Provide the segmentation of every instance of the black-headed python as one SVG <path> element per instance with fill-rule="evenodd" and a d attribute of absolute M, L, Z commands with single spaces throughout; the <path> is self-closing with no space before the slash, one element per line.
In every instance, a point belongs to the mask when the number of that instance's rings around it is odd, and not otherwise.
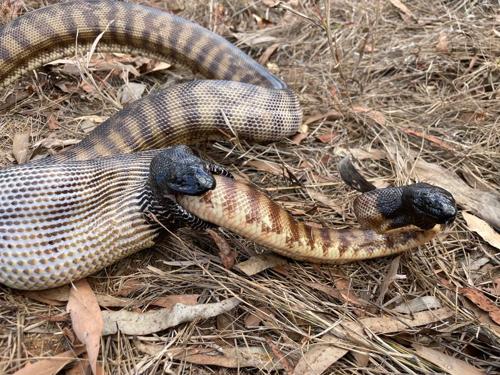
<path fill-rule="evenodd" d="M 252 141 L 273 141 L 292 135 L 298 130 L 302 115 L 297 97 L 283 82 L 226 40 L 194 23 L 159 10 L 131 3 L 107 0 L 59 3 L 25 14 L 0 29 L 0 85 L 5 87 L 27 72 L 62 57 L 90 47 L 98 37 L 97 50 L 138 53 L 157 58 L 171 58 L 184 63 L 214 80 L 198 80 L 173 86 L 133 103 L 106 121 L 80 143 L 42 161 L 0 169 L 0 283 L 18 289 L 42 289 L 61 285 L 86 276 L 136 251 L 152 246 L 162 227 L 157 223 L 173 227 L 185 224 L 199 227 L 209 223 L 222 226 L 292 258 L 318 262 L 342 262 L 377 257 L 401 252 L 431 240 L 455 215 L 455 201 L 447 191 L 425 184 L 416 184 L 397 188 L 375 189 L 364 193 L 356 200 L 355 211 L 364 229 L 317 229 L 298 222 L 261 192 L 232 178 L 224 169 L 200 160 L 185 146 L 173 146 L 234 134 Z"/>

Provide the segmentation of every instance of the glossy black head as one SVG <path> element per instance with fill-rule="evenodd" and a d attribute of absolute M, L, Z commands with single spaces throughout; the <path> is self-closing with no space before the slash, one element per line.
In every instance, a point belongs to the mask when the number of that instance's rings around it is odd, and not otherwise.
<path fill-rule="evenodd" d="M 150 166 L 150 182 L 157 194 L 166 195 L 166 194 L 179 193 L 189 195 L 200 195 L 211 189 L 215 188 L 215 180 L 211 172 L 208 167 L 208 164 L 193 154 L 191 150 L 185 146 L 174 146 L 162 151 L 152 159 Z"/>
<path fill-rule="evenodd" d="M 412 212 L 411 215 L 415 217 L 417 225 L 426 229 L 437 224 L 449 224 L 453 222 L 457 213 L 456 203 L 451 193 L 439 187 L 424 183 L 419 183 L 410 185 L 404 187 L 403 192 L 403 203 L 406 209 Z"/>

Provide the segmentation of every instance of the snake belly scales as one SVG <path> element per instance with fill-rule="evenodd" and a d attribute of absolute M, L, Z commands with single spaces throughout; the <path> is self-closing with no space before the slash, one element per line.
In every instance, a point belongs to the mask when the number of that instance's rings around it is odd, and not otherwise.
<path fill-rule="evenodd" d="M 136 251 L 152 246 L 161 228 L 147 216 L 152 212 L 167 223 L 170 215 L 155 199 L 147 182 L 150 162 L 160 148 L 176 144 L 190 144 L 212 138 L 235 135 L 255 142 L 279 140 L 296 133 L 301 122 L 302 112 L 296 95 L 279 79 L 223 38 L 192 22 L 160 10 L 126 2 L 106 0 L 88 0 L 56 4 L 27 13 L 0 29 L 0 85 L 4 88 L 26 73 L 48 62 L 89 49 L 99 36 L 96 51 L 133 53 L 161 59 L 167 58 L 182 62 L 211 79 L 178 84 L 150 95 L 130 105 L 103 123 L 78 144 L 40 162 L 8 167 L 0 170 L 0 283 L 18 289 L 41 289 L 58 286 L 89 275 Z M 178 196 L 178 202 L 192 213 L 207 221 L 227 228 L 289 257 L 319 262 L 342 262 L 394 254 L 427 242 L 443 229 L 439 224 L 429 230 L 411 230 L 382 234 L 369 229 L 349 229 L 341 230 L 313 228 L 297 221 L 265 195 L 254 188 L 226 177 L 216 176 L 217 187 L 202 196 Z"/>

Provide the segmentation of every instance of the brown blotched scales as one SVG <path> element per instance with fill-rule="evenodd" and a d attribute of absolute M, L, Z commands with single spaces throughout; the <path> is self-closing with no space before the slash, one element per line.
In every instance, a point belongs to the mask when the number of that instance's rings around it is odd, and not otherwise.
<path fill-rule="evenodd" d="M 279 140 L 298 131 L 302 116 L 298 98 L 283 82 L 223 38 L 194 23 L 156 9 L 120 1 L 90 0 L 56 4 L 24 15 L 0 29 L 0 86 L 5 87 L 25 73 L 64 56 L 73 55 L 77 44 L 80 51 L 86 51 L 99 36 L 97 51 L 114 51 L 138 53 L 159 58 L 173 58 L 216 80 L 196 81 L 175 85 L 132 104 L 105 122 L 80 143 L 52 157 L 34 163 L 0 169 L 0 282 L 18 289 L 42 289 L 61 285 L 92 273 L 138 250 L 152 246 L 160 228 L 148 215 L 152 213 L 163 222 L 169 222 L 169 213 L 158 203 L 148 185 L 149 164 L 158 151 L 144 151 L 180 143 L 189 144 L 210 138 L 237 135 L 242 138 L 257 141 Z M 377 234 L 373 230 L 349 229 L 345 230 L 315 229 L 300 223 L 258 191 L 228 178 L 217 176 L 217 187 L 201 197 L 178 196 L 179 202 L 192 213 L 207 221 L 224 226 L 292 258 L 321 262 L 342 262 L 397 253 L 430 240 L 443 228 L 438 225 L 427 230 L 410 229 L 394 234 Z"/>

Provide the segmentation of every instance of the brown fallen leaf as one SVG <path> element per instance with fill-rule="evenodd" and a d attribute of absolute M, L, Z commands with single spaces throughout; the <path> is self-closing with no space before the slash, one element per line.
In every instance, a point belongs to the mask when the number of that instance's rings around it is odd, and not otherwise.
<path fill-rule="evenodd" d="M 47 121 L 47 125 L 50 131 L 51 130 L 55 130 L 60 129 L 60 126 L 56 116 L 52 113 L 48 116 Z"/>
<path fill-rule="evenodd" d="M 252 160 L 243 164 L 250 167 L 251 167 L 259 171 L 266 172 L 275 175 L 279 176 L 283 176 L 283 168 L 279 164 L 271 162 L 258 160 Z"/>
<path fill-rule="evenodd" d="M 311 288 L 322 292 L 332 297 L 341 301 L 343 299 L 340 292 L 336 289 L 330 286 L 325 285 L 321 283 L 311 282 L 306 282 L 305 285 Z"/>
<path fill-rule="evenodd" d="M 318 191 L 311 188 L 306 188 L 306 190 L 310 197 L 314 200 L 319 202 L 324 205 L 324 206 L 332 209 L 336 212 L 340 214 L 343 214 L 344 212 L 343 208 L 339 206 L 339 204 L 324 194 Z"/>
<path fill-rule="evenodd" d="M 322 337 L 322 342 L 311 346 L 304 354 L 298 362 L 294 370 L 294 375 L 300 375 L 304 374 L 313 375 L 320 375 L 333 364 L 350 351 L 343 348 L 350 345 L 344 341 L 354 335 L 364 335 L 365 330 L 369 330 L 376 334 L 387 334 L 397 332 L 404 332 L 413 327 L 429 324 L 446 319 L 454 315 L 453 311 L 447 308 L 443 308 L 432 311 L 427 311 L 414 314 L 412 318 L 397 318 L 390 316 L 386 316 L 360 319 L 359 321 L 351 321 L 334 328 L 332 330 L 337 336 L 331 334 L 327 334 Z"/>
<path fill-rule="evenodd" d="M 84 349 L 77 349 L 60 353 L 52 357 L 48 358 L 41 359 L 33 363 L 29 363 L 21 369 L 15 372 L 14 375 L 55 375 L 70 363 L 74 361 L 77 357 Z"/>
<path fill-rule="evenodd" d="M 124 297 L 129 295 L 135 292 L 146 288 L 148 286 L 143 282 L 133 278 L 129 278 L 120 283 L 118 291 L 114 293 L 114 295 Z"/>
<path fill-rule="evenodd" d="M 448 53 L 450 52 L 448 38 L 447 39 L 447 34 L 444 32 L 440 32 L 438 40 L 435 46 L 436 50 L 441 53 Z"/>
<path fill-rule="evenodd" d="M 285 373 L 290 375 L 293 374 L 293 370 L 294 370 L 290 362 L 287 358 L 286 356 L 278 347 L 269 336 L 265 336 L 266 344 L 270 347 L 271 351 L 276 359 L 276 362 L 280 363 L 285 371 Z"/>
<path fill-rule="evenodd" d="M 100 340 L 103 328 L 103 320 L 99 306 L 96 297 L 86 279 L 82 279 L 75 283 L 71 289 L 67 306 L 67 311 L 70 313 L 73 329 L 79 340 L 85 345 L 93 373 L 97 375 L 97 358 L 99 354 Z"/>
<path fill-rule="evenodd" d="M 330 335 L 327 339 L 328 343 L 324 344 L 317 344 L 311 345 L 295 366 L 293 373 L 293 375 L 302 375 L 306 374 L 311 375 L 321 375 L 333 364 L 349 352 L 349 350 L 343 348 L 347 343 L 343 340 Z M 339 347 L 335 346 L 336 343 Z"/>
<path fill-rule="evenodd" d="M 210 236 L 217 246 L 219 250 L 219 256 L 221 259 L 223 265 L 226 269 L 230 269 L 234 266 L 236 259 L 237 254 L 235 250 L 230 247 L 228 243 L 219 233 L 214 230 L 209 229 L 205 231 L 210 235 Z"/>
<path fill-rule="evenodd" d="M 180 324 L 198 319 L 207 319 L 229 311 L 236 307 L 241 302 L 236 298 L 230 298 L 221 302 L 195 305 L 190 306 L 177 303 L 170 309 L 162 309 L 140 313 L 125 310 L 117 311 L 102 311 L 104 325 L 102 334 L 105 335 L 115 334 L 119 331 L 124 334 L 129 335 L 145 335 L 160 331 Z"/>
<path fill-rule="evenodd" d="M 22 294 L 32 299 L 46 304 L 55 306 L 60 305 L 65 305 L 69 298 L 70 287 L 66 285 L 60 287 L 43 290 L 37 291 L 22 291 Z"/>
<path fill-rule="evenodd" d="M 259 58 L 258 61 L 261 65 L 265 65 L 274 52 L 279 48 L 280 44 L 279 43 L 275 43 L 266 48 L 266 49 Z"/>
<path fill-rule="evenodd" d="M 400 130 L 409 135 L 415 136 L 426 140 L 442 148 L 447 150 L 454 151 L 455 147 L 433 135 L 429 134 L 426 134 L 416 130 L 405 128 L 400 128 L 402 129 Z"/>
<path fill-rule="evenodd" d="M 260 346 L 254 347 L 218 347 L 217 349 L 211 348 L 191 348 L 187 349 L 182 347 L 178 348 L 176 347 L 166 350 L 164 345 L 145 343 L 135 339 L 134 346 L 141 352 L 153 356 L 162 353 L 178 360 L 200 365 L 209 365 L 228 368 L 244 368 L 251 367 L 266 371 L 279 370 L 283 369 L 282 364 L 275 360 L 271 354 L 264 348 Z"/>
<path fill-rule="evenodd" d="M 414 14 L 410 11 L 406 5 L 399 0 L 389 0 L 393 6 L 394 6 L 400 10 L 402 12 L 408 17 L 414 20 L 418 20 L 417 19 Z"/>
<path fill-rule="evenodd" d="M 494 247 L 500 250 L 500 234 L 493 229 L 488 223 L 480 219 L 475 216 L 463 211 L 462 214 L 467 224 L 467 227 L 472 231 L 478 233 L 480 237 Z"/>
<path fill-rule="evenodd" d="M 477 289 L 471 288 L 459 288 L 458 292 L 468 298 L 472 302 L 479 308 L 484 311 L 488 312 L 490 317 L 496 324 L 500 325 L 500 307 L 498 306 L 485 296 L 482 292 Z"/>
<path fill-rule="evenodd" d="M 29 143 L 30 135 L 27 133 L 16 133 L 13 138 L 12 153 L 18 164 L 23 164 L 29 160 L 29 156 L 30 142 Z"/>
<path fill-rule="evenodd" d="M 330 133 L 326 133 L 319 135 L 316 136 L 316 137 L 320 142 L 328 144 L 332 142 L 337 136 L 337 133 L 335 132 L 328 132 Z"/>
<path fill-rule="evenodd" d="M 262 254 L 260 255 L 252 256 L 247 260 L 243 262 L 236 264 L 235 268 L 246 274 L 247 276 L 251 276 L 259 273 L 267 269 L 288 263 L 286 259 L 272 254 Z"/>
<path fill-rule="evenodd" d="M 486 372 L 471 365 L 470 365 L 464 361 L 446 354 L 441 351 L 433 349 L 417 344 L 413 344 L 416 354 L 428 361 L 441 368 L 445 372 L 452 375 L 477 375 L 486 374 Z"/>
<path fill-rule="evenodd" d="M 359 114 L 363 114 L 370 118 L 371 119 L 376 123 L 382 126 L 384 126 L 386 122 L 385 116 L 380 112 L 366 107 L 360 106 L 353 106 L 352 109 L 355 113 Z"/>
<path fill-rule="evenodd" d="M 404 331 L 410 328 L 428 324 L 446 319 L 454 315 L 454 311 L 447 308 L 440 308 L 442 309 L 424 311 L 415 314 L 411 317 L 406 318 L 402 317 L 395 318 L 391 316 L 364 318 L 359 321 L 363 327 L 378 334 L 385 334 Z M 349 322 L 343 326 L 353 328 L 359 326 L 357 322 Z"/>
<path fill-rule="evenodd" d="M 312 115 L 304 119 L 303 123 L 303 127 L 316 122 L 322 120 L 322 121 L 327 119 L 329 120 L 333 120 L 340 119 L 343 117 L 341 113 L 335 110 L 331 110 L 325 113 L 321 113 Z"/>
<path fill-rule="evenodd" d="M 309 133 L 307 132 L 298 132 L 291 138 L 291 142 L 294 144 L 298 145 L 305 139 L 309 136 Z"/>
<path fill-rule="evenodd" d="M 396 307 L 391 311 L 406 314 L 410 314 L 418 312 L 432 309 L 441 308 L 441 303 L 436 297 L 432 296 L 424 296 L 422 297 L 418 297 L 411 300 L 407 302 L 401 304 Z"/>
<path fill-rule="evenodd" d="M 380 306 L 382 305 L 386 294 L 390 286 L 395 279 L 400 262 L 401 256 L 396 256 L 391 262 L 381 284 L 379 294 L 375 303 Z"/>
<path fill-rule="evenodd" d="M 254 327 L 258 327 L 262 321 L 266 320 L 269 316 L 274 317 L 273 313 L 270 309 L 263 307 L 262 307 L 247 314 L 247 315 L 244 320 L 245 327 L 247 328 Z"/>
<path fill-rule="evenodd" d="M 185 305 L 196 305 L 200 296 L 199 294 L 186 294 L 184 295 L 171 295 L 159 297 L 155 299 L 150 303 L 153 305 L 163 307 L 167 309 L 173 309 L 174 305 L 179 303 Z"/>
<path fill-rule="evenodd" d="M 355 292 L 352 288 L 350 278 L 345 274 L 344 274 L 342 270 L 338 270 L 333 280 L 336 288 L 340 293 L 343 300 L 355 306 L 362 307 L 367 305 L 367 302 L 361 299 L 357 296 Z"/>

